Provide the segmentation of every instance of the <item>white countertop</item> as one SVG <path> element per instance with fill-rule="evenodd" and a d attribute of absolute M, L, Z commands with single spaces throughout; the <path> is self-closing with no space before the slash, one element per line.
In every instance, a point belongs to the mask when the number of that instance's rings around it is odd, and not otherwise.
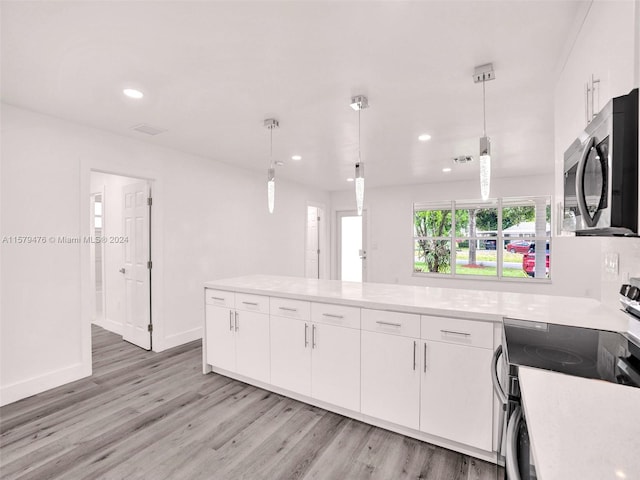
<path fill-rule="evenodd" d="M 536 464 L 536 472 L 540 480 L 601 480 L 640 479 L 640 389 L 596 380 L 580 378 L 533 368 L 519 367 L 519 376 L 524 405 L 524 410 Z"/>
<path fill-rule="evenodd" d="M 501 322 L 503 317 L 509 317 L 536 321 L 620 331 L 627 331 L 628 317 L 620 311 L 606 307 L 596 300 L 584 298 L 446 288 L 413 286 L 392 284 L 346 282 L 335 280 L 323 280 L 267 275 L 253 275 L 206 282 L 204 287 L 321 302 L 325 302 L 379 309 Z"/>

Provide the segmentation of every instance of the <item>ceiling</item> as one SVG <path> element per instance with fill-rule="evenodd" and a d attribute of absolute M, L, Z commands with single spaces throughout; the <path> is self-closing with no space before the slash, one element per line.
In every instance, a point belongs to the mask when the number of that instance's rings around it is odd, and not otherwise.
<path fill-rule="evenodd" d="M 166 2 L 138 1 L 102 2 L 2 2 L 2 98 L 5 102 L 149 142 L 266 173 L 269 162 L 269 131 L 263 127 L 264 118 L 278 118 L 281 127 L 273 132 L 274 159 L 285 163 L 277 169 L 277 176 L 328 190 L 352 188 L 345 180 L 353 175 L 358 152 L 358 113 L 349 107 L 351 95 L 365 94 L 371 107 L 361 112 L 361 147 L 368 187 L 464 180 L 478 176 L 478 160 L 466 165 L 453 165 L 453 156 L 478 153 L 478 139 L 482 134 L 482 86 L 472 81 L 474 66 L 493 62 L 497 80 L 486 83 L 487 132 L 492 142 L 493 175 L 500 178 L 553 172 L 553 86 L 568 34 L 580 4 L 575 1 L 361 1 L 235 2 L 177 1 Z M 130 129 L 142 122 L 168 131 L 151 137 Z M 122 88 L 135 86 L 146 94 L 140 101 L 124 97 Z M 433 137 L 428 143 L 416 140 L 422 132 Z M 442 173 L 442 167 L 453 167 L 452 173 Z M 295 153 L 303 157 L 301 161 L 290 160 Z"/>

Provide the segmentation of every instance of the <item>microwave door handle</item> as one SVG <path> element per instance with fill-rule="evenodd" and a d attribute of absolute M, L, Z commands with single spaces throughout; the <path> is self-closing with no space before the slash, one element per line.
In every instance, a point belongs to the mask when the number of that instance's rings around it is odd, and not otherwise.
<path fill-rule="evenodd" d="M 521 480 L 521 476 L 519 471 L 517 454 L 518 450 L 518 432 L 522 419 L 521 406 L 516 407 L 511 416 L 508 425 L 506 439 L 506 447 L 505 466 L 508 480 Z"/>
<path fill-rule="evenodd" d="M 595 138 L 591 136 L 586 143 L 580 160 L 578 164 L 576 179 L 576 188 L 578 208 L 582 217 L 588 226 L 593 227 L 595 224 L 589 214 L 584 193 L 584 174 L 587 160 L 589 153 L 594 146 L 595 142 Z"/>

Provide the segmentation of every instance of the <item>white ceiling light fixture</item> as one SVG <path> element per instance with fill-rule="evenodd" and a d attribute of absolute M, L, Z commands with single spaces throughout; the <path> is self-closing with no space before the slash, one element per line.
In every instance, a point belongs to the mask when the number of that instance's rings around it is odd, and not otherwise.
<path fill-rule="evenodd" d="M 128 97 L 134 99 L 140 99 L 144 97 L 144 93 L 139 90 L 130 88 L 127 88 L 123 89 L 123 94 Z"/>
<path fill-rule="evenodd" d="M 273 130 L 279 127 L 279 122 L 275 119 L 272 118 L 264 120 L 264 126 L 270 131 L 270 159 L 267 177 L 267 185 L 268 207 L 269 213 L 273 214 L 275 203 L 275 165 L 274 165 L 272 149 L 273 143 Z"/>
<path fill-rule="evenodd" d="M 348 182 L 353 182 L 354 180 L 355 179 L 350 177 L 345 180 Z"/>
<path fill-rule="evenodd" d="M 495 75 L 492 63 L 476 67 L 474 71 L 474 83 L 478 83 L 482 82 L 483 90 L 483 135 L 480 139 L 480 150 L 479 154 L 481 199 L 486 201 L 489 197 L 490 188 L 491 166 L 490 139 L 486 134 L 486 113 L 485 90 L 485 85 L 486 81 L 495 80 Z"/>
<path fill-rule="evenodd" d="M 298 155 L 294 155 L 290 158 L 295 161 L 300 161 L 302 158 L 302 156 Z"/>
<path fill-rule="evenodd" d="M 350 105 L 353 109 L 358 111 L 358 159 L 355 165 L 355 189 L 357 209 L 357 214 L 361 216 L 362 215 L 364 200 L 364 165 L 361 159 L 361 111 L 369 106 L 367 97 L 362 95 L 358 95 L 353 97 L 352 96 Z"/>
<path fill-rule="evenodd" d="M 422 142 L 425 142 L 430 140 L 431 139 L 431 135 L 425 133 L 418 136 L 418 140 Z"/>
<path fill-rule="evenodd" d="M 452 171 L 452 168 L 448 167 L 446 167 L 442 169 L 442 172 L 447 173 L 448 173 Z"/>

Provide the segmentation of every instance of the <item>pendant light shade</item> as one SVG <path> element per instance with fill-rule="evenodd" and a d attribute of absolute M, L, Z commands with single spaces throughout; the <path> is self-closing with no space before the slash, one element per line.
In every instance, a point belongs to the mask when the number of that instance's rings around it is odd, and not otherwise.
<path fill-rule="evenodd" d="M 474 77 L 474 82 L 478 83 L 482 82 L 483 90 L 483 135 L 480 139 L 479 157 L 480 173 L 480 182 L 481 196 L 482 200 L 487 200 L 490 194 L 491 164 L 490 140 L 486 133 L 486 112 L 485 89 L 485 82 L 491 80 L 495 79 L 495 75 L 492 64 L 487 64 L 475 68 Z"/>
<path fill-rule="evenodd" d="M 358 160 L 355 165 L 355 190 L 356 198 L 357 214 L 361 216 L 363 211 L 364 201 L 364 165 L 361 159 L 361 119 L 360 114 L 361 110 L 369 107 L 367 96 L 359 95 L 351 98 L 350 106 L 354 109 L 358 111 Z"/>
<path fill-rule="evenodd" d="M 270 130 L 270 153 L 269 166 L 267 174 L 267 188 L 268 210 L 271 215 L 273 213 L 275 204 L 275 166 L 273 160 L 273 130 L 279 127 L 279 122 L 274 118 L 264 120 L 264 126 Z"/>
<path fill-rule="evenodd" d="M 362 214 L 364 202 L 364 166 L 360 162 L 355 164 L 355 190 L 356 196 L 357 214 L 361 216 Z"/>

